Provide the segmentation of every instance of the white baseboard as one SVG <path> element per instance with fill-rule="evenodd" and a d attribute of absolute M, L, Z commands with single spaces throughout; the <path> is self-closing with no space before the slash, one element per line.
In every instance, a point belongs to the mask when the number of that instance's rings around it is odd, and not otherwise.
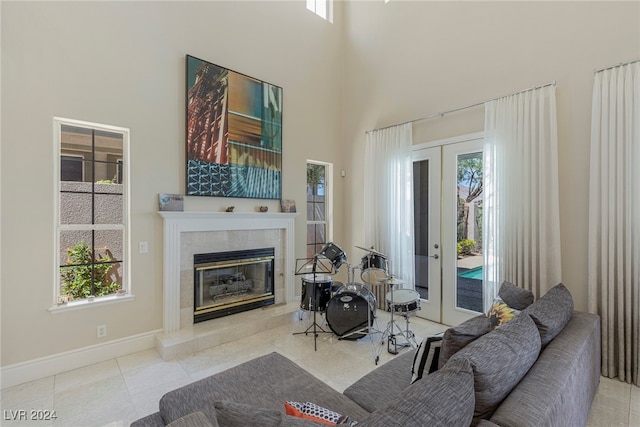
<path fill-rule="evenodd" d="M 5 388 L 54 375 L 63 372 L 137 352 L 155 347 L 155 335 L 163 331 L 157 330 L 86 347 L 6 366 L 1 368 L 0 387 Z"/>

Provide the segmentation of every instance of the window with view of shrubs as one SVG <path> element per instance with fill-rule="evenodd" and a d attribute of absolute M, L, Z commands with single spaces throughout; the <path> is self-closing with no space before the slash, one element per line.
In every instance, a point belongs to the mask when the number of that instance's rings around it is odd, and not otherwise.
<path fill-rule="evenodd" d="M 56 299 L 58 303 L 95 298 L 114 294 L 126 289 L 125 273 L 127 208 L 126 179 L 125 167 L 127 163 L 128 129 L 112 126 L 55 118 L 59 161 L 57 209 L 57 262 L 59 273 L 56 289 Z"/>

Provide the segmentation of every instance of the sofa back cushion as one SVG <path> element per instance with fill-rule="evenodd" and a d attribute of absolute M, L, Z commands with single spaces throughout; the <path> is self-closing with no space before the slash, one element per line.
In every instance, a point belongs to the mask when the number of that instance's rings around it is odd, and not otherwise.
<path fill-rule="evenodd" d="M 358 423 L 358 427 L 420 426 L 468 426 L 473 418 L 474 406 L 474 382 L 473 373 L 470 364 L 466 359 L 449 362 L 445 367 L 413 383 L 397 396 L 390 400 L 386 405 L 379 408 Z"/>
<path fill-rule="evenodd" d="M 507 281 L 504 281 L 499 290 L 498 296 L 510 307 L 517 310 L 523 310 L 534 302 L 534 297 L 532 292 L 523 288 L 517 286 Z"/>
<path fill-rule="evenodd" d="M 461 359 L 466 359 L 470 362 L 474 376 L 475 399 L 474 424 L 483 419 L 488 419 L 500 403 L 519 382 L 535 362 L 540 352 L 541 346 L 540 337 L 536 325 L 529 316 L 521 314 L 514 319 L 491 332 L 482 336 L 451 357 L 448 364 Z"/>
<path fill-rule="evenodd" d="M 444 333 L 438 360 L 438 367 L 442 368 L 450 357 L 476 339 L 481 336 L 491 331 L 493 328 L 488 317 L 484 315 L 479 315 L 468 320 L 456 326 L 449 328 Z"/>
<path fill-rule="evenodd" d="M 551 289 L 534 303 L 525 309 L 521 314 L 528 314 L 534 321 L 538 328 L 541 338 L 543 348 L 559 334 L 569 321 L 572 315 L 574 307 L 572 296 L 566 287 L 561 283 Z"/>

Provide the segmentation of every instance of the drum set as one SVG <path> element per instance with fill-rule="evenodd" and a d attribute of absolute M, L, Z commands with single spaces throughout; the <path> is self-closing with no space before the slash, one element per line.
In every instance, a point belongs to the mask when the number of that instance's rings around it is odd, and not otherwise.
<path fill-rule="evenodd" d="M 314 333 L 314 346 L 317 351 L 317 338 L 319 333 L 333 333 L 340 339 L 356 340 L 371 335 L 371 342 L 377 341 L 372 335 L 382 334 L 381 343 L 387 342 L 387 351 L 392 354 L 398 354 L 398 347 L 417 347 L 415 336 L 409 327 L 409 316 L 421 309 L 419 292 L 409 289 L 393 289 L 405 283 L 389 274 L 389 262 L 384 254 L 372 248 L 356 247 L 366 252 L 357 266 L 351 266 L 347 261 L 346 253 L 333 242 L 324 245 L 319 253 L 310 259 L 297 259 L 296 275 L 302 276 L 301 309 L 313 312 L 313 323 L 304 331 L 293 335 Z M 383 332 L 377 328 L 376 315 L 377 299 L 371 288 L 384 286 L 390 290 L 385 294 L 386 310 L 390 312 L 390 320 Z M 334 282 L 332 278 L 343 264 L 347 265 L 347 283 Z M 316 313 L 324 314 L 330 331 L 326 331 L 317 321 Z M 400 327 L 395 319 L 396 313 L 405 318 L 404 330 Z M 357 283 L 354 279 L 356 270 L 360 270 L 360 278 L 365 283 Z M 374 349 L 374 358 L 376 365 L 379 360 L 379 350 Z M 398 342 L 398 337 L 404 337 L 404 342 Z"/>

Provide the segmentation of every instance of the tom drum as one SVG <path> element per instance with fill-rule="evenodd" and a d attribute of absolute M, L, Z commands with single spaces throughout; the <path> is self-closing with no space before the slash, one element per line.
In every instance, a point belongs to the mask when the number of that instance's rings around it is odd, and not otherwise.
<path fill-rule="evenodd" d="M 332 280 L 331 276 L 323 274 L 315 274 L 315 282 L 314 279 L 314 274 L 307 274 L 302 277 L 302 285 L 301 308 L 305 310 L 325 312 L 324 311 L 331 297 L 332 284 Z"/>
<path fill-rule="evenodd" d="M 385 256 L 370 253 L 361 258 L 361 277 L 364 282 L 370 284 L 378 284 L 380 281 L 388 276 L 388 263 Z"/>

